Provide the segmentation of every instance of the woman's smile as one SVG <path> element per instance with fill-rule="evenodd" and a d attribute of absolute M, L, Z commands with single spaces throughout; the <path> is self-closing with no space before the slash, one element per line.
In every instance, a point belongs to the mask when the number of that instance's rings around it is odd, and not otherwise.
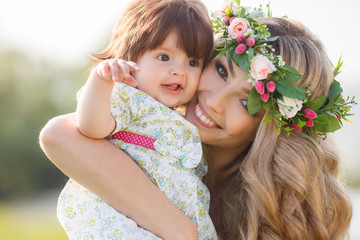
<path fill-rule="evenodd" d="M 219 127 L 216 123 L 214 119 L 208 114 L 200 103 L 199 103 L 194 106 L 193 111 L 195 119 L 202 125 L 205 127 L 210 128 L 214 128 Z"/>

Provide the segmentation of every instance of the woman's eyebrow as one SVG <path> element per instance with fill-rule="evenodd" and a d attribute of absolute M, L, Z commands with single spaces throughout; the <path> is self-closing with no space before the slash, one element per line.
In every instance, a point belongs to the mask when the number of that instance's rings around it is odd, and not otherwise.
<path fill-rule="evenodd" d="M 241 89 L 246 95 L 250 95 L 249 94 L 251 90 L 247 87 L 243 86 Z"/>
<path fill-rule="evenodd" d="M 235 77 L 236 74 L 235 73 L 233 63 L 231 59 L 230 58 L 227 62 L 229 67 L 230 72 L 233 77 Z"/>

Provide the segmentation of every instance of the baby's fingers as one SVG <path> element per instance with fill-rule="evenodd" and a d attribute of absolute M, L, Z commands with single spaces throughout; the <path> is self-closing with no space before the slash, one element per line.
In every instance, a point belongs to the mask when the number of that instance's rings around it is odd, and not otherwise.
<path fill-rule="evenodd" d="M 131 72 L 138 71 L 140 71 L 140 67 L 134 62 L 130 61 L 126 61 L 125 65 L 124 63 L 125 70 L 123 71 L 124 73 L 124 83 L 125 83 L 133 87 L 135 87 L 137 86 L 137 82 L 133 76 L 132 77 Z"/>
<path fill-rule="evenodd" d="M 109 60 L 109 66 L 113 81 L 117 82 L 121 79 L 123 79 L 123 73 L 121 68 L 119 64 L 119 61 L 123 61 L 121 60 L 111 59 L 113 60 Z"/>

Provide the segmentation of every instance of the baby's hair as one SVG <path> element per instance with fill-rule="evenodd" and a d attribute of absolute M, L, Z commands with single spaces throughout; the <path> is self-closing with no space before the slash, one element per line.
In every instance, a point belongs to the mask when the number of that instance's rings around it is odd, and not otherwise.
<path fill-rule="evenodd" d="M 93 54 L 94 60 L 96 62 L 112 58 L 136 61 L 145 51 L 152 50 L 161 45 L 168 35 L 174 30 L 177 32 L 178 36 L 177 46 L 183 49 L 187 54 L 191 58 L 204 60 L 204 67 L 210 60 L 213 47 L 213 33 L 212 28 L 206 7 L 198 0 L 133 0 L 127 7 L 122 14 L 114 28 L 111 40 L 105 50 L 98 54 Z"/>

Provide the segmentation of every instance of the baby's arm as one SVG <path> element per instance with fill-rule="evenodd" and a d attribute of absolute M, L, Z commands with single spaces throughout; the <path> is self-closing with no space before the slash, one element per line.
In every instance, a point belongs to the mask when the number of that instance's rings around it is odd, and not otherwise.
<path fill-rule="evenodd" d="M 111 93 L 113 88 L 114 82 L 124 82 L 132 86 L 136 87 L 136 82 L 130 74 L 130 71 L 135 71 L 139 70 L 138 66 L 133 62 L 116 59 L 109 59 L 101 62 L 93 69 L 81 93 L 76 110 L 78 127 L 83 134 L 92 138 L 103 138 L 110 134 L 114 129 L 116 124 L 111 112 L 110 107 Z"/>
<path fill-rule="evenodd" d="M 150 231 L 156 235 L 164 239 L 187 239 L 185 240 L 197 239 L 197 229 L 194 223 L 183 213 L 173 205 L 170 201 L 149 179 L 146 175 L 134 161 L 122 151 L 110 142 L 104 139 L 91 139 L 84 136 L 78 130 L 75 117 L 75 114 L 63 115 L 50 120 L 42 130 L 40 134 L 40 144 L 43 150 L 51 161 L 63 172 L 110 204 L 113 208 L 125 214 L 136 222 L 140 226 Z"/>

